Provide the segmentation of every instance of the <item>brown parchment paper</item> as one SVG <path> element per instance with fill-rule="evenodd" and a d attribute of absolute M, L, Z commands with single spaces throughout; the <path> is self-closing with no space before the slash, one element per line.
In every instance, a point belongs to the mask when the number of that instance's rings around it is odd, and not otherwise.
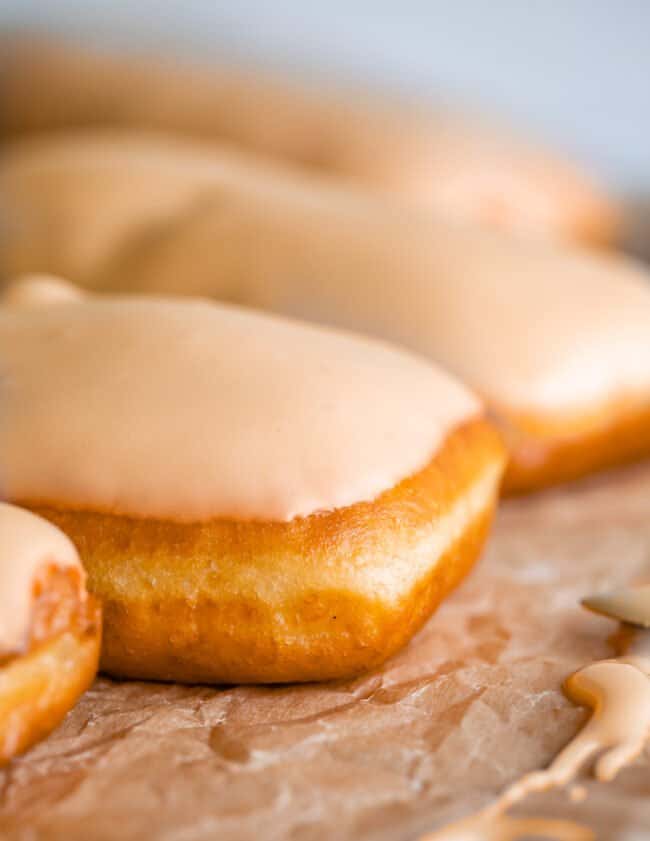
<path fill-rule="evenodd" d="M 255 839 L 404 841 L 482 806 L 520 773 L 547 763 L 572 736 L 586 715 L 563 698 L 560 683 L 573 669 L 612 652 L 607 642 L 613 623 L 586 613 L 577 606 L 578 597 L 650 572 L 650 466 L 631 469 L 567 489 L 505 503 L 486 554 L 475 573 L 443 607 L 409 647 L 379 671 L 355 681 L 324 686 L 213 688 L 99 680 L 54 735 L 0 774 L 0 837 L 9 841 L 43 839 L 74 841 L 156 839 L 171 841 Z M 589 823 L 604 841 L 638 841 L 650 838 L 650 752 L 612 784 L 588 783 L 588 800 L 574 805 L 564 793 L 540 795 L 525 804 L 521 813 L 571 817 Z"/>

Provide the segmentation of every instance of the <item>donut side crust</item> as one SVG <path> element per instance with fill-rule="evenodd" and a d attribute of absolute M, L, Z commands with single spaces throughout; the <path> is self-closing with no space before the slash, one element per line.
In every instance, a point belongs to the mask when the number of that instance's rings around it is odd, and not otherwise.
<path fill-rule="evenodd" d="M 308 681 L 350 677 L 377 666 L 407 642 L 447 594 L 463 579 L 477 558 L 489 528 L 505 458 L 501 437 L 487 421 L 477 418 L 456 429 L 426 467 L 370 502 L 296 519 L 288 523 L 220 520 L 192 524 L 150 520 L 40 506 L 34 510 L 61 527 L 75 542 L 88 573 L 88 588 L 102 599 L 104 613 L 102 669 L 113 676 L 206 683 L 232 683 Z"/>
<path fill-rule="evenodd" d="M 42 602 L 26 652 L 4 658 L 0 664 L 0 766 L 38 742 L 54 730 L 93 681 L 98 667 L 101 643 L 101 612 L 97 600 L 89 595 L 84 601 L 56 608 L 49 599 Z M 69 621 L 66 628 L 61 629 L 62 619 L 67 613 Z"/>
<path fill-rule="evenodd" d="M 580 478 L 594 472 L 622 465 L 650 456 L 650 399 L 644 403 L 636 401 L 617 401 L 591 414 L 570 418 L 542 418 L 529 415 L 502 414 L 506 422 L 500 424 L 510 452 L 510 458 L 503 484 L 504 495 L 518 495 Z"/>

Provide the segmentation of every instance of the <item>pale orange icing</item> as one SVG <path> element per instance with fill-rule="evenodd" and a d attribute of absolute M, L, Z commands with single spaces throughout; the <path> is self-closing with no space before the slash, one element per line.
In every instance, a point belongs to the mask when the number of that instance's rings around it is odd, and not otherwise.
<path fill-rule="evenodd" d="M 650 627 L 650 585 L 630 587 L 609 593 L 593 596 L 583 601 L 584 606 L 595 612 L 610 616 L 614 616 L 623 621 L 645 627 Z"/>
<path fill-rule="evenodd" d="M 551 821 L 542 818 L 516 819 L 506 814 L 507 810 L 533 793 L 564 786 L 571 782 L 590 759 L 598 755 L 594 771 L 600 781 L 610 781 L 640 754 L 650 736 L 650 633 L 640 633 L 623 639 L 628 653 L 615 659 L 593 663 L 573 674 L 564 685 L 566 693 L 574 702 L 592 707 L 592 716 L 578 734 L 560 753 L 547 769 L 527 774 L 509 787 L 499 799 L 477 814 L 422 837 L 421 841 L 516 841 L 532 834 L 562 841 L 586 841 L 594 837 L 590 830 L 577 824 Z"/>
<path fill-rule="evenodd" d="M 493 406 L 523 411 L 581 412 L 614 400 L 649 396 L 650 372 L 650 278 L 645 271 L 625 259 L 550 248 L 510 240 L 490 232 L 464 230 L 432 221 L 425 227 L 410 219 L 411 230 L 390 216 L 374 225 L 343 212 L 338 221 L 328 212 L 316 226 L 313 217 L 297 223 L 292 237 L 302 244 L 300 257 L 272 245 L 268 236 L 269 261 L 262 245 L 259 260 L 246 268 L 246 281 L 232 297 L 241 303 L 359 331 L 388 339 L 435 360 L 475 389 Z M 217 242 L 223 208 L 217 204 L 201 223 L 199 214 L 187 228 L 184 254 L 191 254 L 190 241 L 209 242 L 208 230 Z"/>
<path fill-rule="evenodd" d="M 595 835 L 586 827 L 571 821 L 547 819 L 542 817 L 518 818 L 503 814 L 494 816 L 479 814 L 452 824 L 437 831 L 426 835 L 419 841 L 522 841 L 531 837 L 552 839 L 550 841 L 594 841 Z"/>
<path fill-rule="evenodd" d="M 114 231 L 116 195 L 130 201 L 135 216 L 148 216 L 152 223 L 142 240 L 135 236 L 124 246 L 123 258 L 109 264 L 104 280 L 126 289 L 181 294 L 200 294 L 390 339 L 438 362 L 479 392 L 496 408 L 555 413 L 587 412 L 617 399 L 646 400 L 650 388 L 650 282 L 646 270 L 619 256 L 598 255 L 515 240 L 490 232 L 455 226 L 432 216 L 387 206 L 324 181 L 315 189 L 313 180 L 254 165 L 222 149 L 217 156 L 189 143 L 172 143 L 151 137 L 81 136 L 29 157 L 23 166 L 50 169 L 59 177 L 78 173 L 79 214 L 84 220 L 92 213 L 98 250 L 106 250 L 107 231 Z M 122 237 L 115 235 L 117 257 L 122 258 Z M 55 178 L 49 200 L 58 206 Z M 92 173 L 92 190 L 84 190 L 84 183 Z M 98 278 L 84 276 L 84 283 L 98 284 Z"/>
<path fill-rule="evenodd" d="M 25 288 L 12 306 L 0 308 L 0 356 L 4 377 L 3 414 L 0 420 L 0 474 L 7 498 L 140 516 L 189 520 L 224 517 L 284 520 L 371 499 L 425 466 L 455 427 L 481 411 L 472 393 L 426 362 L 375 342 L 201 300 L 76 297 L 47 291 L 41 282 L 32 297 Z"/>
<path fill-rule="evenodd" d="M 59 278 L 48 275 L 31 275 L 24 278 L 19 279 L 9 285 L 2 295 L 2 304 L 6 307 L 13 307 L 32 306 L 42 304 L 52 305 L 61 302 L 67 302 L 78 300 L 83 296 L 82 292 L 69 283 L 62 282 Z"/>
<path fill-rule="evenodd" d="M 48 565 L 59 567 L 80 567 L 79 557 L 73 544 L 61 531 L 46 521 L 27 511 L 6 503 L 0 503 L 0 655 L 20 650 L 25 642 L 29 629 L 34 580 L 41 569 Z"/>

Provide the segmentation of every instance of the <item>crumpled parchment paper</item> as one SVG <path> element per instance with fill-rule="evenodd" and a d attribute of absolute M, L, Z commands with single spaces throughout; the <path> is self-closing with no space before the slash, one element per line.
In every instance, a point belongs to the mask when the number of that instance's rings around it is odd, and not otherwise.
<path fill-rule="evenodd" d="M 503 504 L 490 544 L 478 568 L 409 646 L 382 669 L 355 681 L 321 686 L 214 688 L 98 680 L 56 733 L 0 774 L 0 838 L 10 841 L 137 841 L 194 841 L 198 839 L 280 841 L 405 841 L 479 808 L 522 772 L 545 765 L 575 732 L 587 714 L 564 699 L 560 683 L 573 670 L 612 651 L 607 641 L 615 623 L 586 613 L 577 604 L 582 595 L 624 583 L 650 572 L 650 466 L 640 466 L 571 487 Z M 572 804 L 564 792 L 539 795 L 520 808 L 521 813 L 575 818 L 591 825 L 603 841 L 639 841 L 650 838 L 650 751 L 611 785 L 588 782 L 588 799 Z"/>

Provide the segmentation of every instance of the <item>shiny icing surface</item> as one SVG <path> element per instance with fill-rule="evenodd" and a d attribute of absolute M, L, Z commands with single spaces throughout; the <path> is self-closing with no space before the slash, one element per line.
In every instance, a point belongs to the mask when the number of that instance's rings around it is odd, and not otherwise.
<path fill-rule="evenodd" d="M 479 392 L 494 407 L 524 412 L 579 413 L 618 399 L 648 398 L 650 381 L 650 276 L 625 259 L 543 247 L 504 238 L 494 233 L 462 229 L 434 222 L 406 230 L 399 220 L 378 218 L 374 225 L 343 213 L 340 222 L 329 216 L 323 218 L 319 235 L 313 221 L 299 221 L 293 235 L 297 241 L 303 240 L 302 231 L 310 223 L 301 264 L 287 244 L 282 261 L 271 248 L 270 266 L 264 261 L 251 269 L 236 299 L 242 303 L 363 332 L 395 342 L 435 360 Z M 194 234 L 188 226 L 187 239 L 207 236 L 199 224 Z M 216 230 L 221 209 L 215 208 L 211 220 Z M 358 237 L 349 234 L 358 227 Z"/>
<path fill-rule="evenodd" d="M 282 521 L 371 499 L 428 464 L 453 429 L 481 411 L 474 395 L 425 361 L 372 341 L 199 300 L 78 297 L 53 282 L 38 282 L 8 295 L 14 304 L 0 308 L 0 356 L 4 374 L 3 414 L 0 420 L 0 471 L 7 498 L 146 517 L 192 521 L 218 517 Z"/>
<path fill-rule="evenodd" d="M 591 759 L 598 757 L 593 771 L 600 781 L 610 781 L 641 753 L 650 735 L 650 632 L 627 633 L 623 638 L 626 651 L 619 658 L 592 663 L 575 673 L 566 681 L 565 691 L 568 697 L 576 703 L 591 707 L 592 715 L 579 733 L 560 753 L 546 770 L 529 773 L 511 785 L 498 800 L 477 814 L 422 837 L 419 841 L 520 841 L 532 835 L 562 841 L 591 841 L 595 836 L 588 828 L 574 823 L 536 818 L 511 818 L 506 811 L 533 793 L 568 785 Z"/>
<path fill-rule="evenodd" d="M 393 341 L 435 360 L 483 395 L 493 408 L 524 412 L 580 414 L 619 400 L 647 400 L 650 383 L 650 280 L 647 271 L 628 259 L 530 243 L 441 221 L 432 215 L 393 208 L 324 181 L 314 190 L 314 181 L 270 167 L 254 166 L 224 150 L 210 156 L 204 147 L 140 137 L 101 134 L 53 145 L 34 155 L 30 165 L 67 173 L 69 185 L 78 173 L 80 191 L 92 172 L 93 191 L 79 211 L 79 217 L 112 215 L 111 196 L 136 194 L 135 207 L 164 192 L 163 185 L 203 182 L 190 202 L 184 188 L 184 202 L 161 226 L 157 221 L 110 262 L 103 277 L 85 276 L 84 283 L 152 292 L 204 295 L 361 332 Z M 109 217 L 104 219 L 103 230 L 111 228 Z M 159 211 L 142 209 L 153 218 Z M 141 164 L 148 149 L 148 166 Z"/>
<path fill-rule="evenodd" d="M 51 564 L 60 567 L 80 566 L 80 562 L 74 545 L 61 531 L 43 519 L 10 504 L 0 502 L 0 654 L 9 653 L 19 650 L 24 643 L 29 630 L 34 580 L 43 567 Z"/>

